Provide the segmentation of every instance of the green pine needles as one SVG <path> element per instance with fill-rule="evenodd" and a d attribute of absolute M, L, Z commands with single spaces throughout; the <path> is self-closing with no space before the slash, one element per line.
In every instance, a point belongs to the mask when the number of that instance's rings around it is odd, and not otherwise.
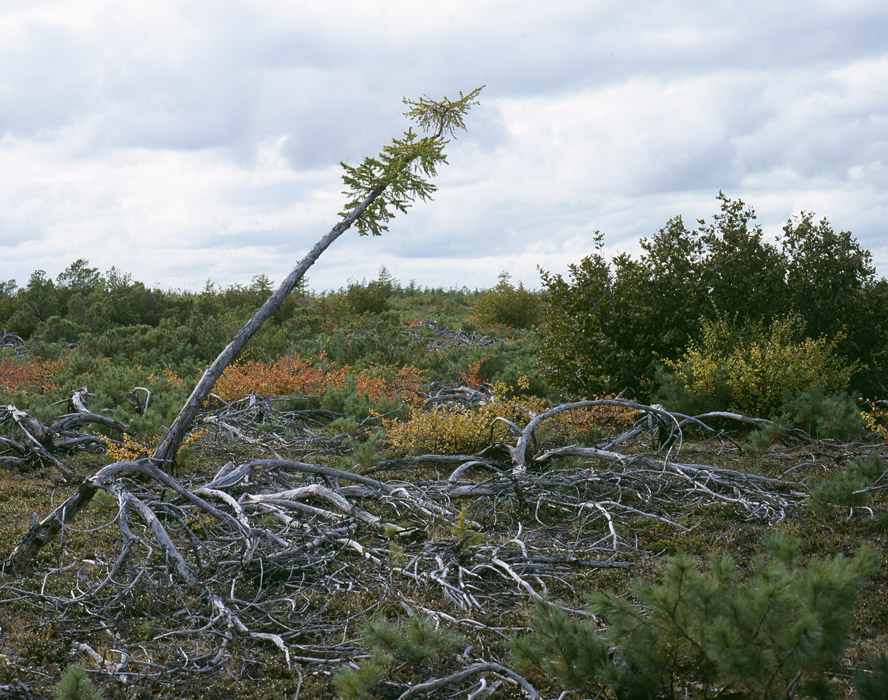
<path fill-rule="evenodd" d="M 424 201 L 430 199 L 437 187 L 428 179 L 436 175 L 438 164 L 447 163 L 444 148 L 447 143 L 446 135 L 454 136 L 456 129 L 465 129 L 464 117 L 470 108 L 478 103 L 476 98 L 482 90 L 481 86 L 455 100 L 445 99 L 435 101 L 424 97 L 417 100 L 403 100 L 409 109 L 404 114 L 417 123 L 427 135 L 419 135 L 409 128 L 400 139 L 396 138 L 375 157 L 365 157 L 360 164 L 352 166 L 342 162 L 345 173 L 342 178 L 347 188 L 344 192 L 349 199 L 341 215 L 346 215 L 369 197 L 378 194 L 358 219 L 356 224 L 361 235 L 380 235 L 388 229 L 387 223 L 399 212 L 404 212 L 417 199 Z"/>
<path fill-rule="evenodd" d="M 637 580 L 631 588 L 637 604 L 608 593 L 594 595 L 589 610 L 607 623 L 602 630 L 591 620 L 571 619 L 559 608 L 540 601 L 531 622 L 532 633 L 513 639 L 513 656 L 520 670 L 541 672 L 560 681 L 566 688 L 620 700 L 642 700 L 690 698 L 753 698 L 761 700 L 793 697 L 798 692 L 817 699 L 834 697 L 824 672 L 837 668 L 846 641 L 858 592 L 867 584 L 880 565 L 880 555 L 866 544 L 852 559 L 840 555 L 801 566 L 798 559 L 798 544 L 780 533 L 767 541 L 770 557 L 758 562 L 753 576 L 746 581 L 730 557 L 712 557 L 708 571 L 700 571 L 691 559 L 680 556 L 671 562 L 660 585 Z"/>
<path fill-rule="evenodd" d="M 105 696 L 101 689 L 95 686 L 90 679 L 82 666 L 73 664 L 68 666 L 65 673 L 55 688 L 53 695 L 57 700 L 103 700 Z"/>
<path fill-rule="evenodd" d="M 823 516 L 831 512 L 840 512 L 844 516 L 849 513 L 853 514 L 855 508 L 865 507 L 869 497 L 870 487 L 886 473 L 886 465 L 878 452 L 873 451 L 867 458 L 859 458 L 849 463 L 842 472 L 823 479 L 812 479 L 809 483 L 809 497 L 808 506 L 814 514 Z"/>
<path fill-rule="evenodd" d="M 412 615 L 397 623 L 393 623 L 383 616 L 367 622 L 360 632 L 365 644 L 371 648 L 371 655 L 355 668 L 342 666 L 334 674 L 334 683 L 343 700 L 355 700 L 374 697 L 374 689 L 382 681 L 388 666 L 395 661 L 418 665 L 442 662 L 465 648 L 467 642 L 465 637 L 458 631 L 438 626 L 429 618 Z"/>

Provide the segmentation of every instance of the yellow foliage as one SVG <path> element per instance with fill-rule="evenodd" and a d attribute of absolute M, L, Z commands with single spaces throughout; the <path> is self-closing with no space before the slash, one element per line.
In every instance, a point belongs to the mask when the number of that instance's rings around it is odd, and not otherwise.
<path fill-rule="evenodd" d="M 809 389 L 814 385 L 820 385 L 829 393 L 847 389 L 854 368 L 845 365 L 835 352 L 837 340 L 828 338 L 794 340 L 794 324 L 788 320 L 778 320 L 767 330 L 756 329 L 752 332 L 735 329 L 725 321 L 704 324 L 700 342 L 691 346 L 679 360 L 666 360 L 665 364 L 672 369 L 690 392 L 696 395 L 719 397 L 726 394 L 730 405 L 725 407 L 748 415 L 770 417 L 778 412 L 783 402 L 785 391 L 795 392 Z"/>
<path fill-rule="evenodd" d="M 875 405 L 875 401 L 869 400 L 864 402 L 868 406 L 869 410 L 862 410 L 861 415 L 868 429 L 874 432 L 888 445 L 888 410 Z"/>
<path fill-rule="evenodd" d="M 514 443 L 518 436 L 507 420 L 520 429 L 534 416 L 550 408 L 550 403 L 537 397 L 510 395 L 507 385 L 498 383 L 493 386 L 488 400 L 480 405 L 467 407 L 456 404 L 425 406 L 413 406 L 405 420 L 394 418 L 382 419 L 382 425 L 388 441 L 394 449 L 411 453 L 456 454 L 473 454 L 491 445 L 499 443 Z M 558 414 L 545 424 L 541 430 L 562 440 L 574 440 L 577 434 L 584 435 L 594 431 L 603 431 L 633 424 L 635 414 L 632 410 L 619 407 L 603 406 Z"/>
<path fill-rule="evenodd" d="M 154 448 L 149 444 L 142 443 L 133 439 L 127 434 L 122 435 L 122 444 L 116 443 L 106 436 L 96 435 L 104 445 L 106 454 L 116 461 L 132 461 L 153 456 Z M 207 433 L 207 429 L 201 428 L 188 434 L 181 445 L 180 450 L 193 444 Z M 157 436 L 151 439 L 152 444 L 157 442 Z"/>
<path fill-rule="evenodd" d="M 208 429 L 202 428 L 192 432 L 186 436 L 181 445 L 180 450 L 189 446 L 193 444 L 198 440 L 208 433 Z"/>
<path fill-rule="evenodd" d="M 98 436 L 101 441 L 106 447 L 106 454 L 116 461 L 133 461 L 152 456 L 154 451 L 152 447 L 144 444 L 132 439 L 129 435 L 125 434 L 122 437 L 122 444 L 115 443 L 109 438 L 105 436 Z"/>

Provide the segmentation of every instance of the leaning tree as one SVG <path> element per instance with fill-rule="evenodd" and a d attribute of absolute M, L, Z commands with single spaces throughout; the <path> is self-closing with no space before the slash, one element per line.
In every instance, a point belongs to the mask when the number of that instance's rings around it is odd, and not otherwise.
<path fill-rule="evenodd" d="M 176 455 L 198 412 L 226 368 L 302 280 L 310 267 L 333 242 L 354 225 L 361 235 L 381 235 L 398 212 L 405 212 L 416 200 L 427 201 L 437 189 L 431 179 L 436 175 L 438 166 L 446 163 L 445 147 L 459 129 L 465 130 L 465 117 L 482 90 L 483 85 L 455 99 L 432 100 L 425 96 L 415 100 L 403 99 L 407 108 L 405 115 L 416 123 L 420 131 L 408 128 L 401 138 L 394 138 L 377 156 L 364 158 L 357 166 L 341 162 L 348 200 L 338 223 L 321 238 L 275 291 L 240 330 L 203 374 L 149 461 L 139 466 L 138 470 L 166 481 L 175 464 Z M 122 472 L 118 465 L 109 465 L 84 481 L 73 495 L 46 517 L 34 524 L 10 556 L 5 567 L 18 572 L 25 570 L 38 550 L 56 538 L 61 530 L 93 497 L 99 488 L 109 489 L 109 475 Z M 118 499 L 127 500 L 118 493 Z"/>

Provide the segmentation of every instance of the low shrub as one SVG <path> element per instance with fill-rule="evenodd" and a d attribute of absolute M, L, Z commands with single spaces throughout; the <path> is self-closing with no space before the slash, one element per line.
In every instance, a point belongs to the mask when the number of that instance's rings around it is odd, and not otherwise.
<path fill-rule="evenodd" d="M 347 307 L 354 315 L 379 314 L 389 310 L 389 299 L 393 291 L 392 283 L 385 279 L 377 279 L 364 284 L 354 282 L 348 285 L 344 295 Z"/>
<path fill-rule="evenodd" d="M 845 512 L 849 509 L 865 505 L 870 497 L 866 488 L 886 473 L 886 466 L 879 454 L 873 451 L 867 459 L 856 459 L 849 463 L 842 472 L 824 479 L 813 479 L 809 481 L 809 495 L 808 506 L 816 514 L 822 515 L 840 508 Z"/>
<path fill-rule="evenodd" d="M 411 406 L 409 413 L 404 419 L 387 419 L 382 422 L 388 442 L 393 449 L 413 454 L 431 453 L 438 454 L 474 454 L 492 445 L 503 443 L 514 443 L 517 439 L 517 433 L 531 418 L 553 406 L 550 402 L 535 396 L 517 395 L 505 383 L 495 383 L 487 393 L 487 400 L 468 406 L 458 403 Z M 597 406 L 589 408 L 559 413 L 540 427 L 535 437 L 537 444 L 542 445 L 551 440 L 585 443 L 593 442 L 606 433 L 630 426 L 635 420 L 636 412 L 626 408 L 610 406 Z M 519 389 L 528 387 L 527 380 L 518 379 Z"/>
<path fill-rule="evenodd" d="M 374 697 L 373 690 L 382 680 L 387 667 L 394 661 L 407 662 L 416 665 L 426 665 L 443 660 L 466 648 L 466 637 L 454 630 L 437 626 L 428 618 L 413 615 L 394 624 L 383 616 L 365 623 L 361 630 L 362 641 L 371 648 L 371 656 L 363 661 L 355 668 L 343 666 L 334 673 L 334 683 L 341 696 L 346 700 Z"/>
<path fill-rule="evenodd" d="M 64 675 L 54 689 L 53 697 L 57 700 L 101 700 L 105 697 L 103 691 L 92 683 L 83 667 L 76 665 L 69 665 Z"/>
<path fill-rule="evenodd" d="M 665 365 L 672 371 L 674 379 L 661 383 L 661 392 L 673 394 L 667 398 L 680 398 L 682 391 L 707 408 L 728 409 L 750 416 L 773 417 L 781 414 L 787 393 L 796 395 L 818 385 L 828 394 L 834 394 L 848 387 L 854 368 L 846 365 L 835 353 L 837 340 L 800 338 L 796 323 L 788 319 L 777 320 L 767 328 L 757 325 L 738 327 L 723 319 L 703 321 L 700 338 L 677 360 L 665 360 Z"/>
<path fill-rule="evenodd" d="M 344 385 L 347 377 L 347 368 L 333 369 L 326 367 L 322 361 L 303 360 L 297 356 L 290 356 L 274 362 L 254 361 L 235 362 L 227 367 L 223 375 L 216 384 L 213 391 L 228 402 L 255 393 L 264 396 L 281 396 L 297 394 L 308 396 L 315 396 Z"/>
<path fill-rule="evenodd" d="M 886 401 L 877 402 L 871 400 L 860 401 L 865 408 L 860 414 L 868 430 L 876 434 L 888 445 L 888 408 L 885 408 Z"/>
<path fill-rule="evenodd" d="M 519 283 L 517 288 L 510 283 L 508 273 L 502 273 L 499 277 L 499 281 L 495 288 L 488 290 L 481 294 L 475 306 L 475 313 L 480 323 L 487 326 L 500 324 L 517 328 L 529 329 L 535 324 L 539 317 L 541 310 L 541 304 L 539 295 L 524 288 L 523 283 Z"/>
<path fill-rule="evenodd" d="M 63 368 L 63 361 L 58 359 L 46 359 L 39 357 L 7 357 L 0 360 L 0 390 L 7 392 L 15 392 L 26 389 L 42 393 L 56 388 L 55 375 Z"/>
<path fill-rule="evenodd" d="M 866 544 L 850 559 L 840 555 L 800 566 L 797 543 L 778 534 L 767 542 L 771 557 L 759 561 L 753 577 L 744 578 L 730 557 L 712 557 L 708 572 L 698 570 L 691 558 L 674 558 L 659 585 L 636 579 L 631 588 L 638 604 L 612 593 L 594 594 L 589 610 L 607 624 L 601 631 L 593 618 L 571 619 L 560 607 L 539 602 L 530 623 L 531 633 L 512 638 L 513 657 L 520 671 L 539 671 L 560 681 L 567 689 L 592 694 L 607 689 L 618 699 L 742 697 L 764 700 L 791 697 L 799 690 L 811 699 L 833 697 L 823 672 L 838 667 L 846 642 L 858 594 L 880 567 L 880 555 Z"/>
<path fill-rule="evenodd" d="M 782 422 L 792 427 L 798 428 L 818 439 L 830 438 L 846 442 L 858 437 L 864 426 L 864 421 L 853 398 L 849 394 L 841 392 L 829 393 L 819 384 L 815 384 L 808 389 L 794 393 L 785 391 L 781 414 Z"/>

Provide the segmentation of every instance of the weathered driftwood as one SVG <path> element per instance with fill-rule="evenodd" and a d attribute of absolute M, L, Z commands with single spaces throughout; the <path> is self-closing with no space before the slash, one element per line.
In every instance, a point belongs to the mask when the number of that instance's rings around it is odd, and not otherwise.
<path fill-rule="evenodd" d="M 47 462 L 53 464 L 69 479 L 74 478 L 74 473 L 63 461 L 58 458 L 57 453 L 88 444 L 100 443 L 100 439 L 97 435 L 79 433 L 77 428 L 90 425 L 100 425 L 122 433 L 128 431 L 128 427 L 116 420 L 104 415 L 88 412 L 82 398 L 77 400 L 80 405 L 77 412 L 59 416 L 50 425 L 46 425 L 41 421 L 13 405 L 0 406 L 0 422 L 12 421 L 21 436 L 20 440 L 0 436 L 0 444 L 18 454 L 0 456 L 0 464 L 8 466 L 23 466 L 35 462 Z M 74 393 L 85 392 L 85 388 Z"/>

